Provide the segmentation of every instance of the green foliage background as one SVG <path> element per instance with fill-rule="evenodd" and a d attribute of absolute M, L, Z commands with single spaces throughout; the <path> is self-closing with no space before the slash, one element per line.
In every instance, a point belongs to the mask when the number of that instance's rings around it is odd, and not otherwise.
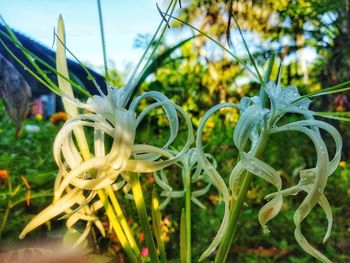
<path fill-rule="evenodd" d="M 282 85 L 296 84 L 305 93 L 350 79 L 350 16 L 349 1 L 341 0 L 308 1 L 304 0 L 254 1 L 232 0 L 232 11 L 250 43 L 250 48 L 261 67 L 272 53 L 279 54 L 284 52 L 285 60 L 282 76 Z M 196 128 L 205 112 L 214 105 L 221 102 L 238 102 L 244 96 L 257 94 L 257 86 L 233 59 L 201 35 L 176 47 L 162 43 L 152 71 L 148 72 L 138 91 L 159 90 L 179 104 L 189 113 Z M 51 150 L 53 139 L 59 128 L 48 121 L 26 120 L 25 124 L 40 125 L 39 133 L 24 132 L 18 140 L 14 136 L 14 128 L 0 105 L 0 169 L 8 169 L 14 187 L 20 187 L 15 196 L 9 196 L 7 182 L 0 182 L 0 217 L 4 215 L 9 201 L 18 203 L 10 212 L 10 216 L 1 229 L 2 237 L 0 241 L 4 246 L 17 243 L 17 236 L 29 218 L 51 202 L 50 195 L 57 168 L 53 161 Z M 314 262 L 298 247 L 293 234 L 293 213 L 301 200 L 300 196 L 286 199 L 281 214 L 270 223 L 271 235 L 263 235 L 257 220 L 257 212 L 264 203 L 263 196 L 274 190 L 257 178 L 248 194 L 247 204 L 240 218 L 229 262 Z M 326 220 L 320 208 L 313 211 L 303 227 L 309 239 L 336 262 L 350 262 L 350 170 L 349 125 L 333 122 L 342 133 L 344 140 L 343 161 L 335 174 L 330 177 L 325 193 L 332 206 L 334 217 L 333 231 L 330 240 L 325 244 L 320 244 L 326 229 Z M 263 157 L 267 162 L 281 172 L 284 185 L 288 187 L 296 184 L 299 179 L 292 174 L 301 166 L 309 167 L 314 163 L 312 146 L 306 137 L 291 133 L 286 135 L 273 137 Z M 220 170 L 227 180 L 236 160 L 237 154 L 232 141 L 233 130 L 239 116 L 237 111 L 222 111 L 210 120 L 203 138 L 207 151 L 217 159 Z M 225 43 L 227 35 L 228 18 L 231 1 L 197 1 L 182 1 L 183 7 L 177 15 Z M 207 207 L 206 211 L 193 206 L 193 257 L 197 260 L 219 227 L 223 209 L 217 198 L 217 194 L 212 187 L 206 198 L 200 199 Z M 159 116 L 159 111 L 154 111 L 149 119 L 143 121 L 136 141 L 158 145 L 168 137 L 166 120 Z M 179 222 L 183 200 L 174 200 L 162 212 L 163 216 L 169 215 L 175 232 L 170 234 L 170 241 L 166 243 L 167 256 L 175 262 L 179 255 Z M 350 107 L 347 102 L 339 106 L 335 96 L 315 100 L 311 107 L 324 111 L 346 110 Z M 50 226 L 44 226 L 30 235 L 29 240 L 62 237 L 63 222 L 56 222 L 53 232 L 48 231 Z M 111 255 L 117 251 L 113 238 L 90 237 L 99 244 L 96 248 L 99 252 Z M 130 201 L 121 196 L 126 213 L 132 222 L 135 233 L 140 232 L 140 227 L 136 222 L 137 214 Z M 25 176 L 31 186 L 32 200 L 30 207 L 26 205 L 26 191 L 21 176 Z M 143 177 L 146 198 L 149 202 L 153 183 L 150 175 Z M 109 75 L 116 86 L 123 85 L 123 74 L 114 70 Z M 317 54 L 311 65 L 304 62 L 305 48 L 310 48 Z M 181 188 L 179 171 L 175 168 L 170 171 L 175 188 Z M 230 23 L 230 36 L 234 44 L 238 34 L 234 23 Z M 178 22 L 172 22 L 172 29 L 175 34 L 185 27 Z M 279 66 L 276 62 L 271 79 L 276 79 Z M 242 46 L 231 46 L 241 54 Z M 186 138 L 178 138 L 179 145 Z M 343 94 L 343 100 L 349 94 Z"/>

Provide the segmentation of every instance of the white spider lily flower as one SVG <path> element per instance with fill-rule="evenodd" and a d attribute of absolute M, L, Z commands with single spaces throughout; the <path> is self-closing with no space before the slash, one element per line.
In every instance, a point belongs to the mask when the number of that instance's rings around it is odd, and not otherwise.
<path fill-rule="evenodd" d="M 291 103 L 300 97 L 300 94 L 296 86 L 288 86 L 283 88 L 279 85 L 277 85 L 271 81 L 267 85 L 265 90 L 271 102 L 271 110 L 278 111 L 279 114 L 286 113 L 299 113 L 303 114 L 309 111 L 309 106 L 311 102 L 307 97 L 294 103 Z"/>
<path fill-rule="evenodd" d="M 110 186 L 115 190 L 119 189 L 125 185 L 126 177 L 117 183 L 118 178 L 123 176 L 123 172 L 147 173 L 159 170 L 173 163 L 183 155 L 193 142 L 193 133 L 191 121 L 182 108 L 175 104 L 160 92 L 147 92 L 135 98 L 131 103 L 127 105 L 131 95 L 129 91 L 132 87 L 119 88 L 107 87 L 107 94 L 103 94 L 99 87 L 97 87 L 101 95 L 94 96 L 84 103 L 74 98 L 71 85 L 59 76 L 59 84 L 62 91 L 62 97 L 67 111 L 71 118 L 63 125 L 54 142 L 54 157 L 59 169 L 58 175 L 55 182 L 53 204 L 34 217 L 21 233 L 20 238 L 24 238 L 27 233 L 40 225 L 62 213 L 66 213 L 65 217 L 69 218 L 67 223 L 70 228 L 80 219 L 88 222 L 83 236 L 87 233 L 93 222 L 104 235 L 101 225 L 94 215 L 97 209 L 102 207 L 99 201 L 89 205 L 94 199 L 97 190 Z M 149 145 L 134 143 L 137 128 L 147 113 L 157 107 L 162 107 L 168 119 L 170 128 L 170 137 L 167 143 L 161 148 Z M 167 148 L 176 139 L 179 129 L 178 111 L 185 120 L 188 131 L 187 140 L 182 150 L 175 156 L 169 157 Z M 69 77 L 65 55 L 63 22 L 60 17 L 58 29 L 57 68 L 64 76 Z M 94 146 L 93 154 L 91 154 L 85 137 L 84 128 L 94 129 Z M 152 98 L 157 101 L 148 106 L 137 116 L 136 110 L 142 98 Z M 106 152 L 105 145 L 105 136 L 111 137 L 113 141 L 110 151 Z M 79 114 L 78 108 L 88 110 L 92 114 Z"/>
<path fill-rule="evenodd" d="M 182 170 L 182 181 L 184 186 L 184 190 L 174 190 L 171 186 L 167 178 L 163 169 L 160 171 L 154 173 L 155 181 L 158 186 L 163 190 L 159 195 L 165 197 L 165 200 L 160 203 L 159 209 L 164 209 L 169 202 L 173 198 L 183 198 L 185 195 L 187 190 L 186 187 L 187 176 L 191 177 L 190 181 L 193 183 L 200 181 L 206 181 L 206 172 L 203 168 L 199 161 L 197 152 L 196 148 L 190 148 L 176 163 Z M 201 208 L 206 210 L 206 207 L 199 201 L 198 197 L 205 195 L 209 190 L 211 186 L 209 182 L 206 186 L 198 190 L 191 191 L 191 201 Z M 212 160 L 213 165 L 216 167 L 216 162 L 211 155 L 207 154 L 206 157 Z"/>
<path fill-rule="evenodd" d="M 59 168 L 59 172 L 55 182 L 53 204 L 35 217 L 22 232 L 21 239 L 33 229 L 61 213 L 69 213 L 71 208 L 77 203 L 83 204 L 71 216 L 75 216 L 74 223 L 82 215 L 84 207 L 91 201 L 84 197 L 84 192 L 95 194 L 96 190 L 102 189 L 108 186 L 118 188 L 116 181 L 124 172 L 145 173 L 154 172 L 170 165 L 180 159 L 186 152 L 193 141 L 193 132 L 191 122 L 188 116 L 181 107 L 175 104 L 162 94 L 158 92 L 151 92 L 145 93 L 132 101 L 129 107 L 125 107 L 125 89 L 117 89 L 109 87 L 107 96 L 95 96 L 85 104 L 80 102 L 76 105 L 92 112 L 91 114 L 80 114 L 69 119 L 58 133 L 54 143 L 54 158 Z M 134 144 L 136 129 L 147 113 L 155 107 L 163 107 L 170 124 L 171 136 L 166 144 L 161 148 L 145 144 Z M 94 129 L 94 156 L 90 159 L 85 161 L 74 142 L 73 137 L 75 128 L 82 128 L 90 127 Z M 178 135 L 178 119 L 177 110 L 184 117 L 188 131 L 187 140 L 182 150 L 174 156 L 166 150 Z M 141 99 L 146 97 L 150 97 L 158 101 L 145 108 L 137 117 L 136 109 Z M 104 145 L 105 135 L 109 136 L 114 140 L 108 154 Z M 88 228 L 94 220 L 94 215 L 88 219 Z M 65 200 L 65 205 L 61 206 L 61 200 Z M 122 179 L 128 182 L 128 176 Z"/>
<path fill-rule="evenodd" d="M 240 105 L 225 103 L 213 107 L 203 116 L 197 135 L 197 146 L 203 165 L 209 172 L 211 181 L 218 189 L 222 195 L 225 206 L 225 214 L 219 230 L 211 245 L 203 254 L 200 259 L 201 260 L 208 256 L 219 243 L 226 228 L 228 220 L 229 202 L 229 192 L 220 175 L 205 157 L 201 141 L 203 127 L 211 115 L 223 107 L 234 107 L 240 110 L 241 115 L 233 133 L 233 141 L 239 152 L 239 161 L 232 170 L 229 179 L 229 184 L 233 199 L 237 198 L 243 180 L 247 172 L 257 176 L 272 184 L 276 189 L 276 193 L 268 194 L 265 198 L 269 200 L 260 210 L 258 215 L 259 221 L 264 231 L 269 232 L 266 223 L 279 214 L 283 204 L 283 197 L 305 191 L 307 195 L 294 214 L 295 232 L 295 237 L 300 246 L 308 253 L 321 261 L 330 262 L 328 258 L 308 243 L 301 231 L 301 224 L 318 202 L 325 212 L 328 223 L 327 231 L 324 238 L 324 243 L 329 237 L 333 220 L 330 206 L 323 193 L 329 176 L 333 173 L 339 164 L 342 145 L 341 137 L 338 131 L 331 125 L 322 121 L 314 120 L 315 113 L 308 109 L 311 102 L 308 98 L 297 100 L 300 96 L 297 87 L 289 86 L 284 88 L 269 81 L 266 87 L 265 91 L 270 101 L 270 108 L 263 107 L 260 97 L 242 98 Z M 315 147 L 317 155 L 317 162 L 315 168 L 304 170 L 300 172 L 301 179 L 298 185 L 287 189 L 282 189 L 282 181 L 278 172 L 259 158 L 264 150 L 270 137 L 277 132 L 285 132 L 290 130 L 302 132 L 311 139 Z M 326 130 L 333 138 L 336 146 L 336 151 L 333 159 L 329 160 L 327 148 L 320 133 L 320 129 Z M 278 128 L 278 121 L 287 113 L 301 114 L 306 120 L 290 123 Z"/>
<path fill-rule="evenodd" d="M 330 205 L 323 192 L 328 178 L 336 169 L 339 163 L 341 155 L 342 141 L 340 134 L 334 127 L 327 123 L 315 120 L 308 120 L 304 121 L 300 121 L 282 126 L 273 130 L 273 132 L 279 132 L 291 130 L 302 132 L 308 136 L 314 143 L 317 153 L 317 160 L 316 167 L 311 169 L 305 169 L 300 172 L 300 180 L 297 185 L 282 191 L 282 196 L 295 195 L 302 191 L 308 193 L 304 200 L 295 213 L 294 220 L 296 226 L 295 235 L 296 239 L 301 247 L 310 254 L 316 258 L 325 262 L 331 262 L 329 259 L 308 243 L 301 231 L 301 223 L 311 211 L 312 208 L 318 203 L 325 212 L 328 223 L 327 231 L 323 240 L 323 243 L 327 241 L 331 232 L 333 218 Z M 329 161 L 327 148 L 322 138 L 318 133 L 311 129 L 314 127 L 325 130 L 327 132 L 333 137 L 335 143 L 336 149 L 333 159 Z M 274 194 L 268 196 L 265 198 L 271 198 Z"/>

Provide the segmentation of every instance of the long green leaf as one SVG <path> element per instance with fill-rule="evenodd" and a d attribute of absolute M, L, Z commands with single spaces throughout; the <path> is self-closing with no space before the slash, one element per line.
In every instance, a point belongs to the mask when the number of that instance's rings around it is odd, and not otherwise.
<path fill-rule="evenodd" d="M 22 45 L 18 45 L 16 41 L 12 39 L 13 38 L 6 33 L 1 30 L 0 31 L 0 35 L 4 37 L 18 48 L 22 51 L 20 52 L 26 53 L 32 58 L 43 66 L 50 71 L 59 76 L 67 81 L 81 93 L 84 95 L 91 97 L 92 95 L 80 85 L 79 85 L 73 81 L 72 81 L 64 76 L 53 67 L 46 62 L 35 54 L 26 48 Z M 59 92 L 58 87 L 51 87 L 48 83 L 46 84 L 45 80 L 41 78 L 35 73 L 26 66 L 7 46 L 2 40 L 1 43 L 13 58 L 23 67 L 35 78 L 41 83 L 58 95 L 60 95 Z"/>
<path fill-rule="evenodd" d="M 229 50 L 229 49 L 224 46 L 217 40 L 212 37 L 208 34 L 192 25 L 189 23 L 174 16 L 165 14 L 163 14 L 170 17 L 177 21 L 178 21 L 189 27 L 197 32 L 202 35 L 209 39 L 215 44 L 221 48 L 236 60 L 237 60 L 239 64 L 249 72 L 254 78 L 258 79 L 257 75 L 248 67 L 246 63 L 235 54 Z"/>
<path fill-rule="evenodd" d="M 127 83 L 126 87 L 130 88 L 129 89 L 126 98 L 130 98 L 136 87 L 135 85 L 132 85 L 133 81 L 136 83 L 140 82 L 138 80 L 134 81 L 134 77 L 135 77 L 138 71 L 138 70 L 149 51 L 160 31 L 160 35 L 153 48 L 149 56 L 140 72 L 139 76 L 142 76 L 145 70 L 153 57 L 159 46 L 164 36 L 165 32 L 168 27 L 168 23 L 166 23 L 163 27 L 164 19 L 162 19 L 151 40 L 145 50 L 134 70 L 131 75 Z M 170 10 L 170 17 L 173 13 L 175 8 L 178 1 L 179 0 L 171 0 L 170 4 L 169 4 L 165 14 L 167 15 Z"/>
<path fill-rule="evenodd" d="M 100 87 L 96 81 L 96 80 L 91 74 L 88 69 L 78 58 L 65 44 L 57 35 L 56 33 L 55 36 L 59 42 L 63 45 L 66 51 L 73 57 L 86 73 L 88 77 L 92 82 L 100 94 L 101 96 L 103 93 Z"/>
<path fill-rule="evenodd" d="M 138 81 L 135 86 L 136 88 L 140 86 L 149 75 L 156 72 L 156 71 L 172 53 L 185 44 L 189 41 L 196 37 L 197 36 L 192 36 L 182 41 L 181 41 L 175 45 L 167 49 L 162 53 L 158 56 L 153 59 L 152 60 L 142 73 L 142 74 L 138 79 Z"/>
<path fill-rule="evenodd" d="M 41 83 L 48 88 L 54 92 L 55 94 L 60 95 L 60 90 L 57 88 L 59 87 L 53 87 L 49 85 L 49 84 L 33 71 L 29 68 L 28 68 L 26 64 L 25 64 L 12 52 L 4 42 L 4 41 L 0 39 L 0 42 L 8 52 L 16 61 L 17 62 L 27 71 L 35 78 Z"/>
<path fill-rule="evenodd" d="M 38 73 L 48 84 L 49 85 L 54 88 L 57 88 L 57 86 L 47 75 L 39 66 L 35 61 L 29 54 L 25 52 L 21 49 L 24 55 L 30 63 Z M 16 44 L 17 47 L 19 48 L 23 47 L 23 46 L 16 36 L 12 30 L 2 17 L 0 15 L 0 20 L 3 21 L 4 24 L 6 29 L 7 30 L 9 35 L 13 40 Z"/>
<path fill-rule="evenodd" d="M 346 82 L 341 83 L 331 87 L 322 89 L 312 92 L 309 93 L 300 97 L 292 102 L 293 103 L 294 103 L 301 100 L 305 98 L 313 97 L 326 95 L 343 92 L 350 90 L 350 81 L 346 81 Z"/>
<path fill-rule="evenodd" d="M 256 72 L 261 85 L 265 88 L 266 86 L 265 82 L 261 75 L 257 66 L 255 60 L 251 54 L 251 53 L 247 44 L 244 37 L 240 27 L 235 17 L 233 16 L 232 16 L 238 29 L 243 42 L 246 50 L 249 56 L 251 62 Z"/>
<path fill-rule="evenodd" d="M 348 111 L 346 112 L 315 112 L 314 115 L 331 119 L 339 120 L 340 121 L 350 122 L 350 112 Z"/>

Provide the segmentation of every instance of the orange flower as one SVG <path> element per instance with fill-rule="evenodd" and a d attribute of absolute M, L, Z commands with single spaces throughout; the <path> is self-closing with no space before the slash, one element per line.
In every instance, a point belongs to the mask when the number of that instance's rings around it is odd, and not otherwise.
<path fill-rule="evenodd" d="M 27 189 L 27 199 L 26 197 L 27 206 L 30 206 L 30 202 L 31 194 L 30 190 L 31 188 L 28 182 L 24 176 L 21 176 L 22 181 L 23 181 L 25 186 Z"/>
<path fill-rule="evenodd" d="M 153 184 L 155 180 L 153 176 L 151 176 L 147 178 L 148 185 L 149 184 Z"/>
<path fill-rule="evenodd" d="M 67 113 L 63 112 L 58 112 L 54 114 L 50 117 L 50 120 L 53 125 L 57 125 L 60 121 L 65 122 L 68 118 L 68 117 Z"/>
<path fill-rule="evenodd" d="M 7 171 L 9 170 L 0 170 L 0 181 L 3 181 L 7 180 L 9 172 Z"/>
<path fill-rule="evenodd" d="M 138 233 L 138 238 L 141 244 L 144 240 L 144 233 Z"/>

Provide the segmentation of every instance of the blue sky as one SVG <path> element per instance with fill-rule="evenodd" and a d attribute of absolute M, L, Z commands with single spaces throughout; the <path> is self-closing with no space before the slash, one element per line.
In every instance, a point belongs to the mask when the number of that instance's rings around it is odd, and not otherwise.
<path fill-rule="evenodd" d="M 51 48 L 53 41 L 53 31 L 56 26 L 59 13 L 63 16 L 66 28 L 66 42 L 68 47 L 81 61 L 86 62 L 102 69 L 103 61 L 98 17 L 97 0 L 0 0 L 0 13 L 10 26 L 22 33 L 23 33 Z M 108 58 L 113 61 L 120 72 L 127 73 L 130 69 L 130 63 L 135 64 L 141 56 L 143 50 L 133 48 L 133 44 L 135 39 L 139 33 L 152 35 L 161 19 L 156 7 L 158 1 L 163 11 L 169 0 L 101 0 L 105 30 Z M 233 40 L 239 55 L 245 55 L 245 52 L 241 45 L 241 40 L 237 33 Z M 167 42 L 175 42 L 179 41 L 179 35 L 168 32 L 167 37 Z M 305 53 L 306 59 L 309 62 L 315 58 L 315 51 L 307 49 Z M 215 47 L 211 51 L 215 57 L 215 51 L 223 51 L 219 48 Z M 181 39 L 185 37 L 190 32 L 184 30 Z"/>
<path fill-rule="evenodd" d="M 98 17 L 97 0 L 0 0 L 0 13 L 8 24 L 18 31 L 27 35 L 51 48 L 53 41 L 53 30 L 56 25 L 59 14 L 63 16 L 66 28 L 66 38 L 67 45 L 82 61 L 91 63 L 97 66 L 102 66 L 103 62 Z M 147 34 L 153 33 L 157 26 L 160 20 L 160 16 L 157 10 L 155 0 L 101 0 L 106 38 L 108 58 L 114 61 L 118 69 L 123 71 L 129 61 L 134 63 L 141 56 L 142 50 L 133 48 L 133 44 L 138 33 Z M 161 7 L 165 1 L 159 0 Z"/>

